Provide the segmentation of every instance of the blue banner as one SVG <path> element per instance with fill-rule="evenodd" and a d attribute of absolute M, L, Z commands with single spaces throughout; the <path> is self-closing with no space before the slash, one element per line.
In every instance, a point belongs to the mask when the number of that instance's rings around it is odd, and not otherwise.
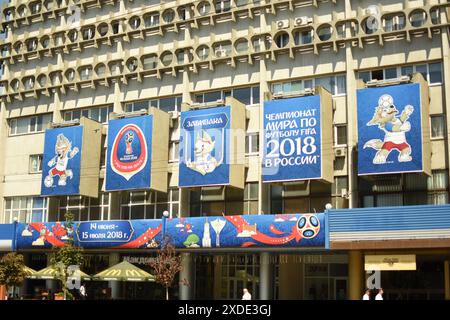
<path fill-rule="evenodd" d="M 265 182 L 316 179 L 322 178 L 321 151 L 321 109 L 320 96 L 316 96 L 309 96 L 265 102 L 264 107 L 264 139 L 263 143 L 264 153 L 262 168 L 263 181 Z"/>
<path fill-rule="evenodd" d="M 87 248 L 100 248 L 133 249 L 157 248 L 161 241 L 163 232 L 171 238 L 173 244 L 178 248 L 187 248 L 191 249 L 202 248 L 254 248 L 263 247 L 267 248 L 290 247 L 325 247 L 325 214 L 321 214 L 246 215 L 201 217 L 166 219 L 165 225 L 161 219 L 151 220 L 75 222 L 72 229 L 64 223 L 59 222 L 47 223 L 19 223 L 17 231 L 17 249 L 22 249 L 59 247 L 64 246 L 69 238 L 74 238 L 75 245 Z"/>
<path fill-rule="evenodd" d="M 81 154 L 83 137 L 83 126 L 68 127 L 52 129 L 47 129 L 45 133 L 45 140 L 42 167 L 41 195 L 46 196 L 69 195 L 79 195 L 80 183 Z"/>
<path fill-rule="evenodd" d="M 405 84 L 401 85 L 363 89 L 357 91 L 358 127 L 358 174 L 362 175 L 369 174 L 396 173 L 401 172 L 415 172 L 423 170 L 422 149 L 422 140 L 420 92 L 420 84 Z"/>
<path fill-rule="evenodd" d="M 153 116 L 149 115 L 110 121 L 108 125 L 108 143 L 105 190 L 107 191 L 137 189 L 147 188 L 150 187 L 151 176 L 152 142 Z"/>
<path fill-rule="evenodd" d="M 180 160 L 179 165 L 179 186 L 183 187 L 217 185 L 225 185 L 230 183 L 230 170 L 228 161 L 229 157 L 230 140 L 230 106 L 209 109 L 181 112 Z"/>

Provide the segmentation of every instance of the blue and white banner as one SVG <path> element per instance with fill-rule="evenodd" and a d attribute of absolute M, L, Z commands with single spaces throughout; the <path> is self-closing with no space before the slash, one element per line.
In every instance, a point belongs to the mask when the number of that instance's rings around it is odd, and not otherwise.
<path fill-rule="evenodd" d="M 227 185 L 230 181 L 230 165 L 228 162 L 230 150 L 230 106 L 183 112 L 181 114 L 180 160 L 179 165 L 179 187 L 201 186 L 216 185 Z"/>
<path fill-rule="evenodd" d="M 47 129 L 45 133 L 45 139 L 42 170 L 41 196 L 71 195 L 77 195 L 80 191 L 80 179 L 81 155 L 83 136 L 83 126 L 68 127 L 52 129 Z"/>
<path fill-rule="evenodd" d="M 270 101 L 264 103 L 264 139 L 263 143 L 264 153 L 262 168 L 263 181 L 265 182 L 316 179 L 322 178 L 321 121 L 321 106 L 320 95 L 295 98 Z"/>
<path fill-rule="evenodd" d="M 108 143 L 105 190 L 108 191 L 149 188 L 151 179 L 152 140 L 153 116 L 149 115 L 109 121 L 108 129 Z"/>
<path fill-rule="evenodd" d="M 223 248 L 254 248 L 263 247 L 268 248 L 291 247 L 324 247 L 326 239 L 326 221 L 324 212 L 319 214 L 246 215 L 197 217 L 166 219 L 165 224 L 161 219 L 149 220 L 113 221 L 97 221 L 75 222 L 71 228 L 64 222 L 18 224 L 17 231 L 17 246 L 18 250 L 29 249 L 59 247 L 64 246 L 69 239 L 73 239 L 75 245 L 88 248 L 137 249 L 158 248 L 163 233 L 171 238 L 172 243 L 178 248 L 200 249 Z"/>
<path fill-rule="evenodd" d="M 419 84 L 404 84 L 392 86 L 362 89 L 357 91 L 358 127 L 358 174 L 362 175 L 407 172 L 419 172 L 423 170 L 422 141 L 422 124 L 420 89 Z"/>

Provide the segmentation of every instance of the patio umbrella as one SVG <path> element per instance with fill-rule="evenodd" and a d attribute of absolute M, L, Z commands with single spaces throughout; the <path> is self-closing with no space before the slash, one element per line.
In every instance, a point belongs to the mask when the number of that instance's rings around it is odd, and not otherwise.
<path fill-rule="evenodd" d="M 55 266 L 49 266 L 37 272 L 27 277 L 31 279 L 56 279 L 59 271 L 58 270 Z M 80 270 L 80 275 L 82 280 L 91 280 L 91 277 L 85 273 Z"/>
<path fill-rule="evenodd" d="M 126 261 L 124 261 L 107 269 L 93 276 L 93 280 L 112 281 L 155 281 L 154 276 L 141 269 Z"/>
<path fill-rule="evenodd" d="M 37 274 L 37 271 L 33 269 L 26 266 L 24 266 L 23 269 L 24 273 L 25 271 L 26 277 L 29 277 L 35 274 L 36 272 Z"/>

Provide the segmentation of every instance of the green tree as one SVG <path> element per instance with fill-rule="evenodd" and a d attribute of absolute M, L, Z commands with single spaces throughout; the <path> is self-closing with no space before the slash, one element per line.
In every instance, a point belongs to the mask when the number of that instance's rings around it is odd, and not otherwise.
<path fill-rule="evenodd" d="M 26 274 L 24 270 L 25 265 L 24 264 L 24 259 L 23 255 L 13 252 L 5 255 L 1 258 L 0 263 L 0 285 L 4 285 L 7 291 L 9 287 L 13 287 L 13 291 L 15 286 L 20 286 L 23 282 L 25 280 Z"/>
<path fill-rule="evenodd" d="M 83 248 L 74 246 L 73 229 L 73 219 L 74 217 L 72 213 L 66 213 L 65 216 L 66 224 L 65 222 L 66 229 L 68 232 L 67 236 L 68 238 L 66 245 L 62 247 L 54 247 L 50 262 L 58 270 L 57 275 L 57 279 L 60 283 L 64 294 L 64 299 L 73 299 L 74 297 L 70 292 L 67 285 L 67 281 L 69 276 L 67 268 L 70 266 L 77 266 L 81 267 L 84 261 L 84 253 Z"/>
<path fill-rule="evenodd" d="M 175 246 L 171 242 L 170 237 L 166 236 L 163 240 L 161 245 L 161 249 L 158 250 L 156 258 L 151 261 L 150 265 L 154 270 L 155 281 L 160 284 L 164 286 L 166 290 L 166 300 L 169 300 L 169 288 L 172 287 L 175 277 L 182 269 L 181 256 L 175 252 Z"/>

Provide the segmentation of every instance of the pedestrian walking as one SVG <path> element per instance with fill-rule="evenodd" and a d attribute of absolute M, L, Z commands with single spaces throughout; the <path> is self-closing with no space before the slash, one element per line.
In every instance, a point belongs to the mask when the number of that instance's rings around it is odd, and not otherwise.
<path fill-rule="evenodd" d="M 80 289 L 79 287 L 79 292 L 82 300 L 86 300 L 87 295 L 85 286 L 83 285 L 85 284 L 81 284 Z"/>
<path fill-rule="evenodd" d="M 242 300 L 251 300 L 251 295 L 246 287 L 245 289 L 244 287 L 243 292 Z"/>
<path fill-rule="evenodd" d="M 364 293 L 362 300 L 370 300 L 370 293 L 371 293 L 370 289 L 366 289 L 365 291 L 365 295 Z"/>
<path fill-rule="evenodd" d="M 375 300 L 384 300 L 383 298 L 383 294 L 384 292 L 382 288 L 380 288 L 377 295 L 376 294 Z"/>

